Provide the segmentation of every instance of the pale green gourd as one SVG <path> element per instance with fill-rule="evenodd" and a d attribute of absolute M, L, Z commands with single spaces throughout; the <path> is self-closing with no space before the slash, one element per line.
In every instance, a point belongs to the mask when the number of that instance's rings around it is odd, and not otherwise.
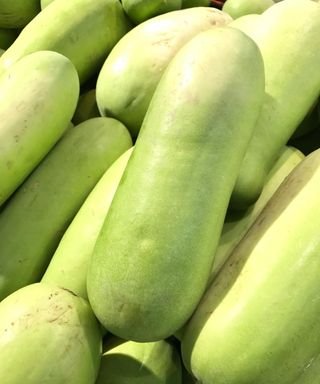
<path fill-rule="evenodd" d="M 96 244 L 89 267 L 87 284 L 89 301 L 97 317 L 106 328 L 119 337 L 136 341 L 154 341 L 168 337 L 184 324 L 195 308 L 205 289 L 234 182 L 261 106 L 264 93 L 264 75 L 262 58 L 256 44 L 243 33 L 233 28 L 221 27 L 202 32 L 187 43 L 171 61 L 154 94 L 132 154 L 111 205 Z M 221 62 L 227 62 L 228 66 L 221 66 Z"/>

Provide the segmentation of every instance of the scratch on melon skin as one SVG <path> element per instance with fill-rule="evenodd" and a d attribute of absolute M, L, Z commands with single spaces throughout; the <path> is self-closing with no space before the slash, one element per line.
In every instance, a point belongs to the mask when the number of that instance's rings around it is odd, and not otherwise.
<path fill-rule="evenodd" d="M 102 345 L 100 327 L 93 314 L 90 307 L 86 301 L 56 286 L 42 283 L 37 283 L 18 290 L 0 303 L 0 356 L 1 360 L 0 371 L 0 379 L 2 384 L 13 384 L 19 382 L 27 384 L 41 383 L 46 384 L 94 384 L 99 368 Z M 38 364 L 33 364 L 36 356 Z"/>

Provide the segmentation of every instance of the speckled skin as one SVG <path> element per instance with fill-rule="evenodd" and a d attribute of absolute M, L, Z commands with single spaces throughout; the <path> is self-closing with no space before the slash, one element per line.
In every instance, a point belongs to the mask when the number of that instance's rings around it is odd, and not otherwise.
<path fill-rule="evenodd" d="M 72 63 L 66 58 L 60 54 L 46 51 L 30 54 L 14 65 L 4 74 L 0 78 L 0 206 L 6 200 L 32 171 L 49 151 L 63 134 L 69 123 L 75 110 L 79 94 L 79 81 L 77 73 Z"/>
<path fill-rule="evenodd" d="M 69 291 L 43 283 L 38 283 L 23 288 L 15 292 L 0 303 L 0 383 L 5 384 L 15 384 L 19 383 L 30 384 L 40 383 L 47 384 L 94 384 L 99 368 L 101 352 L 101 334 L 100 327 L 94 316 L 90 307 L 86 301 L 78 297 Z"/>

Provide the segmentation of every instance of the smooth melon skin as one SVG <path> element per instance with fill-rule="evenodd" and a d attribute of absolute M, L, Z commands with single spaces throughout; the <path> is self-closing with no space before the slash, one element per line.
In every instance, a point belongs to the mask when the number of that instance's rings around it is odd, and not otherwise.
<path fill-rule="evenodd" d="M 15 41 L 0 59 L 0 74 L 17 61 L 29 53 L 41 50 L 47 50 L 59 52 L 69 58 L 76 67 L 81 83 L 93 76 L 100 68 L 112 48 L 131 27 L 119 0 L 74 0 L 70 1 L 56 0 L 38 14 L 23 30 Z"/>
<path fill-rule="evenodd" d="M 0 28 L 23 28 L 41 11 L 40 4 L 40 0 L 0 0 Z"/>
<path fill-rule="evenodd" d="M 311 360 L 299 377 L 293 384 L 316 384 L 320 376 L 320 354 L 319 354 Z"/>
<path fill-rule="evenodd" d="M 285 146 L 276 162 L 272 168 L 268 176 L 262 192 L 255 204 L 250 207 L 246 210 L 238 211 L 229 210 L 226 215 L 222 232 L 220 238 L 218 247 L 215 256 L 209 283 L 213 281 L 213 280 L 236 246 L 245 235 L 247 231 L 261 212 L 269 200 L 275 192 L 281 183 L 296 166 L 303 160 L 304 156 L 302 152 L 295 148 Z"/>
<path fill-rule="evenodd" d="M 296 148 L 289 146 L 285 146 L 282 151 L 279 158 L 272 168 L 268 176 L 262 192 L 255 204 L 250 207 L 246 210 L 237 211 L 229 210 L 225 217 L 223 227 L 217 248 L 214 257 L 211 273 L 207 284 L 208 288 L 212 283 L 229 258 L 235 248 L 245 235 L 275 192 L 281 183 L 289 174 L 305 157 L 303 153 Z M 187 325 L 184 325 L 181 329 L 173 335 L 181 341 Z"/>
<path fill-rule="evenodd" d="M 133 145 L 129 132 L 123 125 L 114 119 L 101 117 L 88 120 L 69 130 L 8 201 L 0 215 L 0 300 L 21 287 L 39 281 L 43 275 L 65 231 L 89 194 L 105 172 L 118 157 Z"/>
<path fill-rule="evenodd" d="M 264 77 L 262 57 L 255 43 L 243 33 L 233 28 L 219 27 L 200 33 L 184 46 L 170 63 L 155 92 L 133 151 L 98 238 L 89 267 L 87 285 L 89 300 L 97 317 L 106 328 L 119 337 L 136 341 L 154 341 L 163 339 L 171 335 L 186 322 L 200 299 L 206 286 L 235 178 L 260 109 L 264 91 Z M 229 65 L 221 66 L 222 62 Z"/>
<path fill-rule="evenodd" d="M 270 7 L 275 4 L 273 0 L 228 0 L 223 4 L 222 10 L 230 15 L 234 20 L 242 16 L 249 14 L 260 14 Z"/>
<path fill-rule="evenodd" d="M 320 303 L 319 299 L 320 249 L 320 210 L 319 199 L 320 177 L 320 149 L 305 158 L 287 177 L 273 196 L 246 235 L 234 250 L 229 259 L 201 300 L 189 322 L 182 338 L 182 352 L 184 363 L 203 384 L 246 384 L 250 383 L 269 384 L 293 384 L 312 365 L 312 361 L 319 356 L 320 348 L 318 336 L 320 332 Z"/>
<path fill-rule="evenodd" d="M 245 209 L 256 201 L 262 191 L 267 175 L 279 154 L 279 152 L 287 142 L 319 96 L 320 86 L 320 72 L 318 68 L 320 60 L 320 4 L 310 0 L 284 0 L 274 5 L 258 16 L 258 20 L 255 24 L 250 17 L 248 27 L 245 23 L 237 24 L 238 19 L 230 23 L 231 27 L 239 28 L 255 41 L 259 48 L 264 59 L 266 83 L 266 95 L 255 130 L 245 155 L 231 199 L 231 206 L 235 209 Z M 311 69 L 306 73 L 306 68 Z"/>
<path fill-rule="evenodd" d="M 56 0 L 41 0 L 40 2 L 41 8 L 42 10 L 54 1 Z"/>
<path fill-rule="evenodd" d="M 182 0 L 122 0 L 122 5 L 126 13 L 130 19 L 133 23 L 138 24 L 149 19 L 158 15 L 170 12 L 181 9 L 182 4 Z"/>
<path fill-rule="evenodd" d="M 132 148 L 130 148 L 114 162 L 101 178 L 89 195 L 83 204 L 62 238 L 41 281 L 52 283 L 70 290 L 83 298 L 87 299 L 87 289 L 86 284 L 88 264 L 93 252 L 94 246 L 123 173 L 132 152 Z"/>
<path fill-rule="evenodd" d="M 75 68 L 71 62 L 64 56 L 55 52 L 43 51 L 28 55 L 12 66 L 0 78 L 0 206 L 9 197 L 34 169 L 55 144 L 65 131 L 74 113 L 79 95 L 79 79 Z M 6 51 L 1 58 L 6 55 Z"/>
<path fill-rule="evenodd" d="M 0 384 L 15 384 L 19 383 L 30 384 L 94 384 L 99 368 L 102 346 L 100 327 L 87 302 L 68 291 L 55 286 L 42 283 L 37 283 L 23 288 L 15 292 L 0 303 Z"/>
<path fill-rule="evenodd" d="M 161 15 L 145 22 L 134 28 L 123 37 L 113 49 L 102 67 L 98 77 L 96 88 L 96 95 L 98 107 L 102 116 L 112 116 L 123 122 L 130 131 L 133 137 L 137 137 L 145 115 L 156 87 L 163 73 L 170 62 L 179 49 L 197 34 L 213 27 L 227 24 L 233 20 L 228 14 L 216 9 L 199 7 L 191 9 L 180 10 Z"/>
<path fill-rule="evenodd" d="M 257 28 L 260 22 L 261 15 L 255 14 L 249 14 L 240 17 L 232 21 L 232 27 L 237 28 L 244 32 L 245 33 L 249 32 L 255 28 Z"/>
<path fill-rule="evenodd" d="M 100 368 L 96 384 L 181 384 L 181 365 L 180 358 L 174 347 L 164 340 L 150 343 L 138 343 L 131 341 L 127 341 L 114 337 L 107 337 L 107 341 L 104 347 L 104 352 L 102 356 Z"/>

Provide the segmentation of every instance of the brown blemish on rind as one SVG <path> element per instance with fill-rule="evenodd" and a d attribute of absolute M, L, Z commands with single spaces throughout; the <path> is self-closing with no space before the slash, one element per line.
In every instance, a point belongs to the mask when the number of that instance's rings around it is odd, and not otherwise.
<path fill-rule="evenodd" d="M 60 288 L 68 292 L 74 296 L 77 297 L 79 297 L 77 294 L 70 290 L 66 288 L 62 287 Z"/>

